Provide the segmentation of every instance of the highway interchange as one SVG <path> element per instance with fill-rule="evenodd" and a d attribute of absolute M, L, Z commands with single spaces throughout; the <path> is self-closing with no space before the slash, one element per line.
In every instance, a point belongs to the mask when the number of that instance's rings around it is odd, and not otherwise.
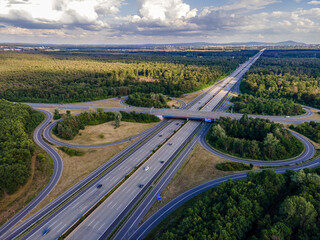
<path fill-rule="evenodd" d="M 189 121 L 184 124 L 184 120 L 176 120 L 177 118 L 194 120 L 213 119 L 222 116 L 228 116 L 234 118 L 241 118 L 240 114 L 223 113 L 220 109 L 225 109 L 225 104 L 231 97 L 229 93 L 232 89 L 236 91 L 239 82 L 244 74 L 263 52 L 263 50 L 242 65 L 230 75 L 213 86 L 208 92 L 201 95 L 188 106 L 182 105 L 186 109 L 172 110 L 137 108 L 130 107 L 122 108 L 102 108 L 106 111 L 128 111 L 147 112 L 157 115 L 173 118 L 172 120 L 165 120 L 151 129 L 139 134 L 140 139 L 118 154 L 70 189 L 13 230 L 8 231 L 17 223 L 50 192 L 59 179 L 62 171 L 62 161 L 60 157 L 42 138 L 42 132 L 46 140 L 58 145 L 66 145 L 52 138 L 50 134 L 53 124 L 46 127 L 52 118 L 51 114 L 45 111 L 47 117 L 46 122 L 41 125 L 35 133 L 35 142 L 50 153 L 55 162 L 55 173 L 46 187 L 34 200 L 1 228 L 0 233 L 1 239 L 11 239 L 16 237 L 62 203 L 68 199 L 67 203 L 23 236 L 22 239 L 56 239 L 60 236 L 105 195 L 134 170 L 133 174 L 75 229 L 68 237 L 68 239 L 104 239 L 109 236 L 139 199 L 144 195 L 145 198 L 121 228 L 114 235 L 116 239 L 128 239 L 131 235 L 133 239 L 141 238 L 161 219 L 167 215 L 169 211 L 160 209 L 158 218 L 153 216 L 148 224 L 144 224 L 139 230 L 135 231 L 139 221 L 156 199 L 156 194 L 160 193 L 199 140 L 209 151 L 222 155 L 220 153 L 207 146 L 204 140 L 204 136 L 210 125 L 199 121 Z M 302 141 L 305 146 L 305 151 L 301 156 L 287 161 L 269 162 L 257 162 L 233 158 L 229 156 L 222 156 L 235 161 L 242 161 L 258 165 L 279 166 L 290 165 L 308 160 L 314 155 L 314 148 L 312 144 L 299 134 L 292 133 Z M 215 186 L 225 179 L 217 179 L 190 191 L 187 197 L 179 196 L 178 201 L 179 205 L 205 189 Z M 84 104 L 68 104 L 64 105 L 50 104 L 30 104 L 33 108 L 88 109 L 89 107 Z M 260 117 L 279 122 L 294 123 L 300 123 L 306 120 L 299 117 L 275 117 L 254 115 L 251 117 Z M 162 173 L 163 175 L 150 192 L 150 186 Z M 233 179 L 244 178 L 246 174 L 244 173 L 229 177 Z M 89 145 L 85 146 L 69 145 L 69 147 L 84 147 L 88 148 L 97 147 Z M 313 161 L 305 165 L 311 167 L 319 164 Z M 46 235 L 42 237 L 43 230 L 47 228 L 51 229 Z M 176 208 L 177 204 L 171 202 L 170 211 Z M 97 189 L 98 182 L 102 184 L 101 188 Z"/>

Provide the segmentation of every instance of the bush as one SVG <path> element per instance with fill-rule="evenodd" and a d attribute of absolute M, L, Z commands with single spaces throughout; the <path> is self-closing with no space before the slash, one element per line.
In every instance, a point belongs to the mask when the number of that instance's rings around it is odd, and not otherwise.
<path fill-rule="evenodd" d="M 67 154 L 72 157 L 73 156 L 84 156 L 85 152 L 81 151 L 82 150 L 73 149 L 68 147 L 62 146 L 64 147 L 58 147 L 58 149 L 59 149 Z"/>
<path fill-rule="evenodd" d="M 235 162 L 229 162 L 225 163 L 220 163 L 216 165 L 216 167 L 218 170 L 227 171 L 236 171 L 251 170 L 253 167 L 253 165 L 251 165 Z"/>

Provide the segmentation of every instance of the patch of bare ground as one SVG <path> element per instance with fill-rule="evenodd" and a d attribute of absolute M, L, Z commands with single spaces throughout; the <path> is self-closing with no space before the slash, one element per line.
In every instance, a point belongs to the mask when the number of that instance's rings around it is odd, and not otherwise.
<path fill-rule="evenodd" d="M 315 120 L 320 120 L 320 116 L 319 111 L 313 110 L 314 109 L 311 110 L 314 114 L 308 117 L 302 119 Z"/>
<path fill-rule="evenodd" d="M 27 217 L 32 215 L 68 189 L 85 177 L 89 174 L 94 170 L 109 160 L 113 156 L 133 142 L 127 142 L 125 143 L 119 144 L 112 146 L 100 148 L 90 149 L 80 149 L 85 152 L 85 155 L 80 157 L 71 157 L 62 151 L 56 148 L 56 150 L 63 159 L 63 170 L 62 175 L 58 183 L 45 199 L 34 209 L 29 213 Z"/>
<path fill-rule="evenodd" d="M 162 202 L 157 202 L 153 205 L 145 216 L 142 221 L 143 222 L 156 212 L 162 207 L 175 198 L 181 194 L 195 187 L 211 180 L 239 172 L 237 171 L 233 171 L 227 172 L 219 170 L 214 167 L 219 163 L 232 162 L 228 160 L 220 157 L 209 152 L 199 144 L 198 144 L 192 152 L 185 161 L 181 167 L 173 178 L 161 194 L 162 198 Z"/>
<path fill-rule="evenodd" d="M 167 102 L 167 105 L 171 107 L 171 108 L 178 107 L 180 108 L 182 105 L 179 101 L 175 100 L 171 100 Z"/>
<path fill-rule="evenodd" d="M 158 123 L 138 123 L 126 122 L 122 121 L 119 128 L 115 128 L 114 121 L 105 123 L 94 126 L 86 126 L 84 130 L 80 130 L 78 135 L 76 135 L 74 139 L 70 140 L 63 140 L 53 135 L 52 136 L 56 139 L 62 142 L 65 142 L 73 144 L 88 145 L 95 145 L 115 142 L 134 136 L 152 127 Z"/>
<path fill-rule="evenodd" d="M 15 214 L 19 211 L 37 195 L 45 186 L 48 182 L 52 174 L 53 168 L 53 163 L 49 156 L 41 149 L 37 147 L 31 162 L 31 175 L 27 183 L 23 186 L 18 189 L 18 191 L 11 195 L 5 194 L 5 196 L 0 199 L 0 226 L 3 224 Z M 40 160 L 35 157 L 40 153 L 45 154 L 45 160 Z"/>
<path fill-rule="evenodd" d="M 177 98 L 183 101 L 186 103 L 188 103 L 194 99 L 198 96 L 200 95 L 205 91 L 204 90 L 197 92 L 183 95 L 183 97 L 179 98 Z"/>
<path fill-rule="evenodd" d="M 85 103 L 87 102 L 81 103 L 77 103 L 73 105 L 77 106 L 81 106 L 82 105 L 96 107 L 120 107 L 124 108 L 126 106 L 121 105 L 120 102 L 121 99 L 119 98 L 115 98 L 117 99 L 112 99 L 108 100 L 108 99 L 100 101 Z"/>

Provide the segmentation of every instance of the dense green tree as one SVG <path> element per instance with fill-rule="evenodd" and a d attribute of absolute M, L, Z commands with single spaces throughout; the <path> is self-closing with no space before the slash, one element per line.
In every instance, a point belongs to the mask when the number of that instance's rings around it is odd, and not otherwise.
<path fill-rule="evenodd" d="M 307 177 L 298 184 L 292 179 L 296 179 L 295 175 L 304 172 L 304 176 L 315 176 L 319 177 L 320 168 L 300 170 L 297 174 L 293 171 L 287 171 L 284 175 L 278 174 L 271 170 L 265 170 L 259 173 L 249 172 L 246 179 L 235 181 L 227 181 L 212 189 L 207 191 L 186 203 L 177 211 L 171 214 L 147 239 L 173 239 L 177 240 L 192 239 L 208 239 L 212 240 L 223 239 L 276 240 L 280 239 L 287 240 L 303 240 L 307 239 L 314 240 L 319 239 L 320 235 L 320 219 L 318 218 L 320 210 L 320 182 L 311 182 Z"/>
<path fill-rule="evenodd" d="M 122 116 L 120 112 L 115 112 L 114 115 L 115 124 L 115 128 L 121 127 L 120 126 L 120 124 Z"/>
<path fill-rule="evenodd" d="M 271 160 L 291 158 L 301 153 L 303 149 L 303 144 L 289 132 L 283 128 L 283 126 L 279 124 L 273 123 L 268 120 L 248 118 L 248 117 L 245 113 L 240 120 L 233 120 L 229 118 L 221 118 L 214 123 L 208 133 L 207 138 L 210 145 L 224 152 L 237 156 L 246 158 Z"/>
<path fill-rule="evenodd" d="M 317 123 L 312 121 L 310 122 L 303 122 L 303 123 L 296 126 L 291 125 L 290 128 L 302 134 L 318 143 L 320 143 L 320 123 Z"/>
<path fill-rule="evenodd" d="M 76 102 L 101 99 L 137 93 L 159 93 L 176 96 L 201 89 L 212 84 L 233 70 L 250 56 L 254 55 L 255 51 L 211 52 L 183 52 L 179 53 L 145 52 L 133 52 L 129 54 L 121 52 L 114 53 L 98 52 L 76 53 L 68 51 L 54 54 L 50 53 L 35 54 L 21 53 L 1 53 L 0 58 L 0 97 L 14 101 L 37 102 Z"/>
<path fill-rule="evenodd" d="M 29 136 L 31 132 L 35 129 L 35 127 L 43 121 L 44 117 L 41 113 L 34 110 L 29 106 L 24 104 L 12 103 L 4 100 L 0 100 L 0 177 L 0 196 L 2 196 L 4 191 L 10 194 L 14 193 L 22 185 L 26 183 L 30 175 L 31 160 L 35 147 Z"/>
<path fill-rule="evenodd" d="M 270 115 L 300 115 L 305 112 L 300 105 L 296 105 L 292 100 L 284 99 L 286 98 L 272 99 L 268 98 L 256 97 L 246 94 L 244 94 L 237 97 L 233 97 L 230 102 L 234 102 L 233 111 L 239 113 L 251 114 Z"/>

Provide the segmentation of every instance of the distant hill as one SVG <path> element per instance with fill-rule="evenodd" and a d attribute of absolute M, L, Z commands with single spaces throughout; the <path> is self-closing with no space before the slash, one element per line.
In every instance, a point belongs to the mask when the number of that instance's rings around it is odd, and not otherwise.
<path fill-rule="evenodd" d="M 306 44 L 301 42 L 297 42 L 289 40 L 290 41 L 284 41 L 275 43 L 259 42 L 240 42 L 222 43 L 213 43 L 203 42 L 185 43 L 166 44 L 159 44 L 160 45 L 164 45 L 183 46 L 199 46 L 214 45 L 221 46 L 225 45 L 240 46 L 249 46 L 253 45 L 266 46 L 274 45 L 278 46 L 293 45 L 306 45 Z M 158 45 L 157 44 L 153 44 L 156 45 Z"/>

